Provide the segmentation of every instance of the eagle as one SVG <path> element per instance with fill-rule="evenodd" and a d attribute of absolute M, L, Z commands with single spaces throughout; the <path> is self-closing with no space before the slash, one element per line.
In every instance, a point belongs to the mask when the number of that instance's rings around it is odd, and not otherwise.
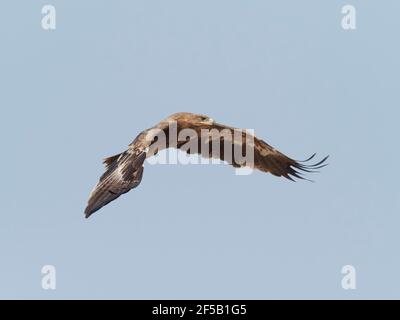
<path fill-rule="evenodd" d="M 142 179 L 145 160 L 155 155 L 161 150 L 169 148 L 174 148 L 190 154 L 199 154 L 203 157 L 210 158 L 217 158 L 236 168 L 250 167 L 280 177 L 295 181 L 295 178 L 308 180 L 303 175 L 304 173 L 315 172 L 326 165 L 327 156 L 317 163 L 309 164 L 310 160 L 314 158 L 316 154 L 303 161 L 293 160 L 253 134 L 243 130 L 218 123 L 208 116 L 186 112 L 180 112 L 172 115 L 152 127 L 141 132 L 128 147 L 126 151 L 104 159 L 105 171 L 90 194 L 87 206 L 84 212 L 87 218 L 104 206 L 139 185 Z M 235 156 L 234 148 L 242 155 L 247 149 L 252 151 L 251 161 L 244 161 Z M 210 134 L 210 132 L 222 132 L 225 134 Z M 176 135 L 181 137 L 183 132 L 184 139 L 177 139 Z M 213 147 L 217 146 L 217 153 Z M 208 134 L 204 139 L 205 132 Z"/>

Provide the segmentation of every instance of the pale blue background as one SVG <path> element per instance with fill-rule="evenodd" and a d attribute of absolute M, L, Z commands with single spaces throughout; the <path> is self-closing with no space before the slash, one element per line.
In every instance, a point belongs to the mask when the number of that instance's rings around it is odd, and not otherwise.
<path fill-rule="evenodd" d="M 399 133 L 399 27 L 400 1 L 311 1 L 231 1 L 176 1 L 23 1 L 7 0 L 0 3 L 0 58 L 1 153 L 0 298 L 239 298 L 400 298 L 400 246 Z M 301 159 L 317 151 L 320 155 L 331 154 L 330 165 L 315 177 L 318 183 L 292 182 L 259 173 L 244 177 L 235 176 L 232 168 L 217 166 L 147 166 L 140 187 L 104 208 L 89 220 L 83 218 L 87 197 L 103 170 L 100 159 L 122 151 L 140 131 L 177 111 L 190 111 L 208 114 L 220 122 L 256 130 L 257 134 L 290 156 Z M 344 31 L 341 27 L 341 7 L 349 2 L 357 7 L 357 31 Z M 41 7 L 49 2 L 57 8 L 57 30 L 48 32 L 41 29 Z M 57 291 L 41 290 L 41 266 L 52 263 L 57 269 Z M 346 291 L 341 288 L 341 266 L 353 264 L 357 270 L 357 291 Z"/>

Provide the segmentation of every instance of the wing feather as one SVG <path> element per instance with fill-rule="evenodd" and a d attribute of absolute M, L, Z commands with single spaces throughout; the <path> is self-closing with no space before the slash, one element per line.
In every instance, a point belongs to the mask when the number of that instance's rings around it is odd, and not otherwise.
<path fill-rule="evenodd" d="M 308 180 L 302 175 L 305 173 L 313 173 L 317 170 L 327 165 L 326 162 L 328 156 L 324 158 L 320 161 L 314 164 L 308 164 L 311 160 L 315 158 L 316 154 L 303 161 L 297 161 L 287 156 L 257 137 L 252 136 L 254 145 L 254 162 L 251 166 L 261 171 L 270 173 L 276 176 L 282 176 L 294 182 L 294 178 Z M 235 167 L 249 166 L 249 164 L 244 164 L 236 160 L 234 153 L 234 145 L 238 143 L 242 145 L 242 153 L 245 154 L 248 142 L 247 135 L 251 134 L 239 129 L 216 123 L 213 124 L 206 126 L 200 126 L 193 128 L 197 131 L 198 147 L 197 152 L 203 156 L 210 158 L 214 156 L 212 152 L 212 144 L 218 142 L 215 140 L 219 139 L 220 151 L 217 158 Z M 210 130 L 215 129 L 220 132 L 227 130 L 232 134 L 229 136 L 221 135 L 214 137 L 212 135 L 205 146 L 200 137 L 202 129 Z M 226 141 L 231 145 L 230 149 L 232 153 L 226 160 L 226 156 L 229 155 L 229 150 L 225 152 Z M 242 139 L 235 139 L 235 134 L 239 131 L 242 135 Z M 187 141 L 178 142 L 178 148 L 184 146 Z"/>
<path fill-rule="evenodd" d="M 146 152 L 141 148 L 132 148 L 116 156 L 105 159 L 106 169 L 105 173 L 100 177 L 99 181 L 89 196 L 88 204 L 85 210 L 85 217 L 87 218 L 95 212 L 107 204 L 121 196 L 123 194 L 138 186 L 141 182 L 144 168 L 143 164 L 146 158 Z"/>

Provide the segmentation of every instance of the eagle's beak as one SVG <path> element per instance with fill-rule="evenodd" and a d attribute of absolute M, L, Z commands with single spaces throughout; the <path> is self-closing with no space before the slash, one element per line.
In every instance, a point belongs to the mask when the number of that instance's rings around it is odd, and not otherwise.
<path fill-rule="evenodd" d="M 208 123 L 211 125 L 215 123 L 214 119 L 210 118 L 209 118 L 207 122 Z"/>

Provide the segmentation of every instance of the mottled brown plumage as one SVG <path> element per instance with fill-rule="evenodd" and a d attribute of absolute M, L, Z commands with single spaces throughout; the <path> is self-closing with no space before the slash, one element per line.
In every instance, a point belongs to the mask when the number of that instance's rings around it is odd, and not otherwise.
<path fill-rule="evenodd" d="M 162 121 L 155 126 L 140 133 L 123 153 L 104 159 L 105 172 L 90 195 L 87 207 L 84 215 L 88 217 L 99 209 L 140 184 L 143 173 L 145 159 L 152 156 L 161 149 L 157 141 L 157 134 L 161 132 L 166 136 L 165 148 L 177 148 L 190 153 L 200 153 L 204 157 L 211 157 L 216 155 L 212 153 L 212 146 L 218 138 L 220 144 L 217 156 L 235 167 L 250 166 L 263 172 L 268 172 L 276 176 L 282 176 L 293 181 L 293 177 L 303 179 L 301 172 L 312 172 L 326 165 L 325 163 L 326 157 L 316 164 L 308 165 L 294 160 L 286 156 L 262 140 L 239 129 L 219 124 L 207 116 L 182 112 L 173 115 Z M 252 138 L 251 146 L 254 150 L 254 158 L 251 164 L 237 161 L 234 155 L 230 155 L 230 149 L 224 150 L 224 148 L 238 144 L 244 150 L 249 142 L 248 137 Z M 176 144 L 169 141 L 171 123 L 176 123 L 176 134 L 184 133 L 183 129 L 191 129 L 197 135 L 188 137 L 183 141 L 176 140 Z M 207 130 L 215 129 L 219 132 L 225 130 L 226 135 L 210 136 L 207 141 L 197 138 L 201 137 L 202 129 Z M 197 150 L 186 150 L 187 143 L 194 140 L 198 145 Z M 311 160 L 315 154 L 305 161 Z"/>

